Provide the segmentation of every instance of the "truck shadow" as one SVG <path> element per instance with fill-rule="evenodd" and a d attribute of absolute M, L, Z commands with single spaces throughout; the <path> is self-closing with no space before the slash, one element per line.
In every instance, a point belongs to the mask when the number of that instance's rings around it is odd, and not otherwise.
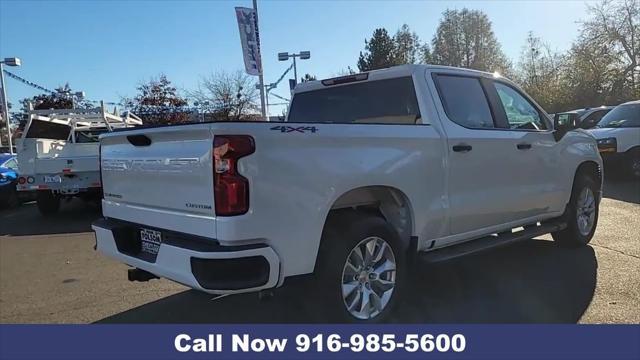
<path fill-rule="evenodd" d="M 558 247 L 551 241 L 533 239 L 512 246 L 442 264 L 419 264 L 415 272 L 415 278 L 408 287 L 407 295 L 398 305 L 398 310 L 389 321 L 396 323 L 574 323 L 578 321 L 590 303 L 594 293 L 596 282 L 597 262 L 592 248 L 566 249 Z M 325 309 L 317 300 L 308 296 L 307 286 L 314 286 L 307 279 L 293 279 L 275 293 L 274 298 L 261 302 L 255 294 L 234 295 L 214 300 L 208 295 L 192 290 L 173 295 L 100 320 L 98 323 L 305 323 L 326 322 Z"/>
<path fill-rule="evenodd" d="M 607 177 L 605 174 L 605 180 L 603 186 L 603 195 L 604 197 L 631 203 L 640 204 L 640 181 L 629 179 L 619 175 L 617 176 L 615 175 Z"/>
<path fill-rule="evenodd" d="M 69 202 L 64 201 L 61 205 L 59 212 L 50 216 L 45 217 L 40 214 L 35 202 L 26 203 L 15 209 L 4 209 L 0 210 L 0 236 L 6 235 L 15 236 L 44 235 L 51 234 L 72 233 L 87 232 L 91 231 L 91 223 L 96 219 L 100 217 L 101 213 L 97 206 L 86 203 L 79 199 L 74 199 Z"/>

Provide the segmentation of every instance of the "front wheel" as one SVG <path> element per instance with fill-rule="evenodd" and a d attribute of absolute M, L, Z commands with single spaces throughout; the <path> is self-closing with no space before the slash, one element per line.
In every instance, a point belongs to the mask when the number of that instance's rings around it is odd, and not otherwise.
<path fill-rule="evenodd" d="M 402 284 L 406 277 L 406 250 L 397 233 L 384 219 L 378 216 L 366 215 L 351 211 L 341 211 L 336 214 L 332 214 L 328 220 L 323 234 L 317 269 L 317 274 L 320 284 L 316 288 L 330 313 L 329 317 L 338 322 L 376 322 L 385 321 L 401 294 Z"/>
<path fill-rule="evenodd" d="M 572 191 L 570 201 L 565 211 L 564 218 L 567 223 L 567 227 L 563 230 L 552 233 L 553 239 L 561 245 L 577 247 L 587 245 L 592 238 L 595 232 L 597 224 L 599 212 L 599 192 L 600 188 L 591 176 L 582 173 L 577 175 Z"/>
<path fill-rule="evenodd" d="M 627 156 L 626 166 L 628 170 L 629 175 L 634 179 L 640 179 L 640 149 L 637 148 L 630 151 Z"/>

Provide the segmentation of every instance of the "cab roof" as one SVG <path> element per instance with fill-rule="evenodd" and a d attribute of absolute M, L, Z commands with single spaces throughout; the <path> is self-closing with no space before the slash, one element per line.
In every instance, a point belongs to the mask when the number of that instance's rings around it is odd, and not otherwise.
<path fill-rule="evenodd" d="M 310 81 L 298 84 L 293 93 L 298 93 L 328 88 L 329 87 L 346 85 L 355 82 L 363 82 L 380 80 L 414 75 L 416 73 L 422 74 L 426 71 L 439 71 L 451 74 L 470 75 L 491 78 L 498 76 L 497 74 L 470 69 L 436 65 L 427 65 L 408 64 L 353 74 L 332 78 L 314 81 Z M 343 81 L 349 78 L 364 75 L 367 77 L 361 80 Z M 338 80 L 334 86 L 326 83 L 332 80 Z"/>

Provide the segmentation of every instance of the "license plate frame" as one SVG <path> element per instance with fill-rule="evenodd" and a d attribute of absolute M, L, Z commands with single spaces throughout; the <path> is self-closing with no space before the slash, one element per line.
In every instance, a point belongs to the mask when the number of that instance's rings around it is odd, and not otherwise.
<path fill-rule="evenodd" d="M 162 241 L 162 232 L 157 230 L 150 229 L 144 228 L 139 228 L 139 235 L 141 242 L 141 251 L 148 254 L 153 255 L 157 255 Z"/>

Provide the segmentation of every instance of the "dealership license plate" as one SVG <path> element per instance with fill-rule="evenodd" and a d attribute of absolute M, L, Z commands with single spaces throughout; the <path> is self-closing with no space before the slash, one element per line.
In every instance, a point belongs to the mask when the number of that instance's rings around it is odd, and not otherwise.
<path fill-rule="evenodd" d="M 142 251 L 150 254 L 155 255 L 158 253 L 159 248 L 162 241 L 162 236 L 160 231 L 153 230 L 149 229 L 140 229 L 141 249 Z"/>

